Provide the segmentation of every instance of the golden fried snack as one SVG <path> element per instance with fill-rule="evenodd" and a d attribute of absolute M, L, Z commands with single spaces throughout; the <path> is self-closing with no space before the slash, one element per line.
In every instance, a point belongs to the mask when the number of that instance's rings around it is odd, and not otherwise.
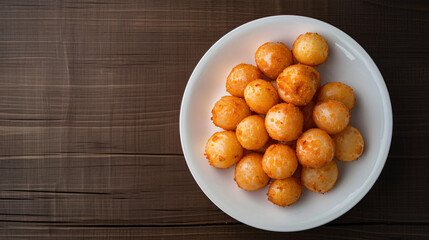
<path fill-rule="evenodd" d="M 205 148 L 205 155 L 211 165 L 218 168 L 227 168 L 233 165 L 240 160 L 243 155 L 243 149 L 238 141 L 234 132 L 232 131 L 225 131 L 221 132 L 218 132 L 212 135 L 208 141 Z"/>
<path fill-rule="evenodd" d="M 283 43 L 279 42 L 275 43 L 271 42 L 267 42 L 259 47 L 255 55 L 255 60 L 258 67 L 268 78 L 275 80 L 281 72 L 287 67 L 292 64 L 293 64 L 293 60 L 292 53 Z"/>
<path fill-rule="evenodd" d="M 318 193 L 325 193 L 332 189 L 335 184 L 338 177 L 338 170 L 337 165 L 335 161 L 331 161 L 331 162 L 324 166 L 320 168 L 313 168 L 303 167 L 301 171 L 301 182 L 305 187 L 311 191 Z"/>
<path fill-rule="evenodd" d="M 233 68 L 227 78 L 226 87 L 227 92 L 228 92 L 232 95 L 238 97 L 244 97 L 244 90 L 247 85 L 247 84 L 256 79 L 259 79 L 263 77 L 261 71 L 256 67 L 252 65 L 248 64 L 241 63 Z"/>
<path fill-rule="evenodd" d="M 263 170 L 261 162 L 262 160 L 262 155 L 258 153 L 251 153 L 244 156 L 237 164 L 235 170 L 235 177 L 234 179 L 239 187 L 247 191 L 255 191 L 264 188 L 268 183 L 270 179 Z"/>
<path fill-rule="evenodd" d="M 328 100 L 335 100 L 344 103 L 350 111 L 352 109 L 355 103 L 355 97 L 353 91 L 353 89 L 347 85 L 339 82 L 330 82 L 332 83 L 327 83 L 323 85 L 318 94 L 317 100 L 319 101 Z"/>
<path fill-rule="evenodd" d="M 257 115 L 253 115 L 245 118 L 237 125 L 236 134 L 238 140 L 243 147 L 249 150 L 256 150 L 261 148 L 269 141 L 269 136 L 265 128 L 264 120 L 261 116 Z"/>
<path fill-rule="evenodd" d="M 362 136 L 358 129 L 351 126 L 347 126 L 342 132 L 338 133 L 333 136 L 333 141 L 334 139 L 336 147 L 335 150 L 335 158 L 340 161 L 349 162 L 357 160 L 362 154 L 364 149 L 364 141 Z"/>
<path fill-rule="evenodd" d="M 304 119 L 303 127 L 303 131 L 305 131 L 311 128 L 315 128 L 316 126 L 316 125 L 313 120 L 313 114 L 314 106 L 317 104 L 313 101 L 310 101 L 307 105 L 302 108 L 302 111 Z"/>
<path fill-rule="evenodd" d="M 334 142 L 327 132 L 316 128 L 311 129 L 303 133 L 297 141 L 296 151 L 299 162 L 303 167 L 318 168 L 322 167 L 331 162 L 334 156 L 335 148 Z"/>
<path fill-rule="evenodd" d="M 272 107 L 268 112 L 265 118 L 265 125 L 270 137 L 276 140 L 281 141 L 291 141 L 297 139 L 301 135 L 303 126 L 303 117 L 302 113 L 298 107 L 296 107 L 292 104 L 285 103 L 281 103 Z"/>
<path fill-rule="evenodd" d="M 239 122 L 252 113 L 244 100 L 240 98 L 232 96 L 224 96 L 217 102 L 212 110 L 212 119 L 215 125 L 222 128 L 226 130 L 235 130 Z"/>
<path fill-rule="evenodd" d="M 322 64 L 327 60 L 329 51 L 327 41 L 320 36 L 316 33 L 311 33 L 307 32 L 309 33 L 302 34 L 295 40 L 292 51 L 294 56 L 298 62 L 308 65 L 312 66 L 316 66 Z"/>
<path fill-rule="evenodd" d="M 296 64 L 288 67 L 279 75 L 276 81 L 279 95 L 285 102 L 293 104 L 297 106 L 304 106 L 308 104 L 313 98 L 313 97 L 320 86 L 321 81 L 319 72 L 315 68 L 301 64 Z"/>
<path fill-rule="evenodd" d="M 284 179 L 292 176 L 296 169 L 298 165 L 298 161 L 296 155 L 295 150 L 289 146 L 281 144 L 273 144 L 268 148 L 263 156 L 262 163 L 262 167 L 265 172 L 270 178 L 277 179 Z"/>
<path fill-rule="evenodd" d="M 267 196 L 268 194 L 268 200 L 277 205 L 282 207 L 289 206 L 296 202 L 300 198 L 302 190 L 302 187 L 298 178 L 294 177 L 289 177 L 289 178 L 278 180 L 274 180 L 271 184 L 268 191 Z"/>
<path fill-rule="evenodd" d="M 277 91 L 270 82 L 261 79 L 257 79 L 249 83 L 246 87 L 244 91 L 244 97 L 246 102 L 252 111 L 261 114 L 266 114 L 271 107 L 279 103 L 280 101 Z"/>
<path fill-rule="evenodd" d="M 345 129 L 349 122 L 350 117 L 349 110 L 346 105 L 341 102 L 333 100 L 325 100 L 317 103 L 313 111 L 313 119 L 315 123 L 319 128 L 324 130 L 330 134 L 335 134 L 340 132 Z"/>

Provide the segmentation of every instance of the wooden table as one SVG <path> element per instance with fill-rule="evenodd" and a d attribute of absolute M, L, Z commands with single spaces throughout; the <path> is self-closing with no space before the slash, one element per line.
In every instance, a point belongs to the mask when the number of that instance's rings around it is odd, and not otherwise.
<path fill-rule="evenodd" d="M 429 6 L 426 2 L 408 1 L 265 1 L 248 3 L 243 1 L 118 1 L 47 1 L 13 0 L 0 2 L 0 239 L 70 239 L 74 238 L 129 239 L 358 239 L 368 238 L 389 239 L 429 239 L 429 63 Z M 200 190 L 187 168 L 180 145 L 178 119 L 182 94 L 193 68 L 211 45 L 229 31 L 240 25 L 257 18 L 280 14 L 290 14 L 314 17 L 332 24 L 346 32 L 364 47 L 380 68 L 390 93 L 394 117 L 393 139 L 388 160 L 380 177 L 372 189 L 358 205 L 335 221 L 312 230 L 293 233 L 272 233 L 249 227 L 236 221 L 217 208 Z"/>

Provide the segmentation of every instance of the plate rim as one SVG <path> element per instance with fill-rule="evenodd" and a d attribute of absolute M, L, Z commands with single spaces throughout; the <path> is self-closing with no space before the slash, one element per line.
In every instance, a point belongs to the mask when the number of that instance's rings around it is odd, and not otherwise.
<path fill-rule="evenodd" d="M 204 54 L 195 67 L 188 81 L 183 95 L 180 109 L 179 126 L 180 138 L 182 149 L 186 163 L 194 179 L 202 191 L 210 200 L 214 204 L 225 213 L 236 220 L 247 225 L 260 229 L 278 232 L 289 232 L 306 230 L 320 226 L 330 222 L 336 219 L 350 210 L 365 196 L 374 185 L 386 163 L 391 144 L 393 125 L 392 107 L 388 90 L 383 77 L 376 64 L 363 47 L 343 31 L 330 24 L 320 20 L 308 17 L 295 15 L 277 15 L 267 17 L 259 18 L 241 25 L 228 32 L 213 44 Z M 369 71 L 378 88 L 382 100 L 383 112 L 385 118 L 381 142 L 381 146 L 385 149 L 379 152 L 374 167 L 368 177 L 363 183 L 364 188 L 358 192 L 356 196 L 346 204 L 343 205 L 337 210 L 320 215 L 315 219 L 299 227 L 280 229 L 274 227 L 264 226 L 258 226 L 254 224 L 246 222 L 246 220 L 234 214 L 231 209 L 216 197 L 200 180 L 196 171 L 190 163 L 191 156 L 188 154 L 189 150 L 186 144 L 186 127 L 185 125 L 188 114 L 189 93 L 193 90 L 202 64 L 203 66 L 209 57 L 221 44 L 235 33 L 240 31 L 251 25 L 277 20 L 286 20 L 310 24 L 315 23 L 323 25 L 340 37 L 351 50 L 362 59 L 365 66 Z"/>

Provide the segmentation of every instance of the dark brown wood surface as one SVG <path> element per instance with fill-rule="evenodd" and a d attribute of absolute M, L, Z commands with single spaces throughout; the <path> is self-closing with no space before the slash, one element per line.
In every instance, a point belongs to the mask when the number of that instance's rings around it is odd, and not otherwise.
<path fill-rule="evenodd" d="M 0 2 L 0 239 L 83 239 L 365 239 L 429 239 L 429 43 L 429 4 L 424 1 L 385 1 L 379 0 L 357 1 L 195 1 L 48 1 L 13 0 Z M 345 31 L 365 48 L 381 70 L 390 93 L 394 117 L 394 130 L 390 154 L 381 176 L 366 197 L 351 210 L 333 222 L 311 230 L 293 233 L 272 233 L 246 226 L 223 213 L 200 190 L 187 168 L 180 145 L 178 119 L 182 94 L 193 68 L 212 44 L 229 31 L 242 24 L 258 18 L 278 14 L 305 15 L 325 21 Z"/>

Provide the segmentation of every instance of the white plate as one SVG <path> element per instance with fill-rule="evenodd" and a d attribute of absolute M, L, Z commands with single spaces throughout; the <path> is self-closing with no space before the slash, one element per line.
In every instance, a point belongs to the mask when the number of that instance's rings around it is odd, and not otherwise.
<path fill-rule="evenodd" d="M 267 230 L 284 232 L 304 230 L 322 225 L 331 221 L 343 214 L 359 202 L 375 183 L 384 165 L 389 151 L 392 133 L 392 113 L 389 95 L 381 74 L 372 59 L 357 42 L 340 30 L 324 22 L 306 17 L 286 15 L 263 18 L 245 24 L 231 31 L 215 43 L 206 53 L 195 68 L 190 78 L 183 96 L 180 115 L 180 132 L 182 147 L 188 166 L 195 180 L 209 199 L 223 211 L 237 220 L 254 227 Z M 356 103 L 351 112 L 351 125 L 357 127 L 361 132 L 365 141 L 364 153 L 359 160 L 349 163 L 339 163 L 339 179 L 331 191 L 323 195 L 311 192 L 304 188 L 300 200 L 289 207 L 281 208 L 268 201 L 266 195 L 268 187 L 255 192 L 247 192 L 238 188 L 234 180 L 234 167 L 224 170 L 211 167 L 204 155 L 205 143 L 213 133 L 223 130 L 214 126 L 211 120 L 211 110 L 217 100 L 227 94 L 225 87 L 226 79 L 231 69 L 236 65 L 243 62 L 255 65 L 254 55 L 258 47 L 266 42 L 283 42 L 291 49 L 293 42 L 299 35 L 306 32 L 317 32 L 327 40 L 330 49 L 328 61 L 317 68 L 321 73 L 322 84 L 328 82 L 342 82 L 352 87 L 356 96 Z"/>

